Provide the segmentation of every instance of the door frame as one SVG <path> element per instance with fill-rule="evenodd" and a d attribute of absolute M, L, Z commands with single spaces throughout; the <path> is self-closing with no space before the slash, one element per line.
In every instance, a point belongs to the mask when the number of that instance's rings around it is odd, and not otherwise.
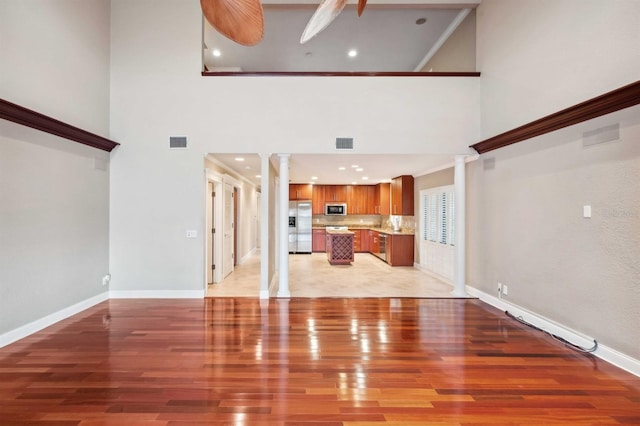
<path fill-rule="evenodd" d="M 207 275 L 207 269 L 212 267 L 210 261 L 213 257 L 213 262 L 216 266 L 213 272 L 212 280 L 214 284 L 222 281 L 221 274 L 222 270 L 221 266 L 222 262 L 222 212 L 223 206 L 222 202 L 223 182 L 223 177 L 217 173 L 209 169 L 205 169 L 205 232 L 207 236 L 204 240 L 205 264 L 204 288 L 207 289 L 208 284 Z M 208 197 L 212 196 L 209 192 L 209 183 L 212 183 L 216 194 L 211 205 L 213 210 L 209 210 Z M 207 225 L 208 219 L 212 214 L 214 218 L 213 227 L 216 231 L 213 235 L 212 241 L 208 236 L 212 234 Z M 213 249 L 213 256 L 211 254 L 211 249 Z"/>

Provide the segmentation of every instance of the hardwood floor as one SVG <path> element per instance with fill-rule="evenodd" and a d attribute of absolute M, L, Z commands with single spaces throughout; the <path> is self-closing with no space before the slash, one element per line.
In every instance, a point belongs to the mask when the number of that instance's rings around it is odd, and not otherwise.
<path fill-rule="evenodd" d="M 541 333 L 522 325 L 477 299 L 319 299 L 263 300 L 244 298 L 219 298 L 200 300 L 110 300 L 0 350 L 0 425 L 41 424 L 63 425 L 120 424 L 340 425 L 351 426 L 452 424 L 456 425 L 640 424 L 640 379 L 596 358 L 574 352 Z"/>

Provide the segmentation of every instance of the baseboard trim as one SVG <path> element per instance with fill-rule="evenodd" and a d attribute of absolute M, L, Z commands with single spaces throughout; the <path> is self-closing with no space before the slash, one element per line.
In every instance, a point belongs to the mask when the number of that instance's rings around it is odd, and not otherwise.
<path fill-rule="evenodd" d="M 482 301 L 503 311 L 507 311 L 514 315 L 539 328 L 583 347 L 589 347 L 593 346 L 593 339 L 588 337 L 581 333 L 547 318 L 537 314 L 517 305 L 491 295 L 475 288 L 468 286 L 466 288 L 468 294 L 477 297 Z M 630 373 L 640 377 L 640 361 L 607 346 L 599 344 L 597 350 L 593 354 L 599 358 L 612 364 Z"/>
<path fill-rule="evenodd" d="M 241 265 L 248 261 L 252 256 L 254 256 L 257 250 L 255 247 L 251 250 L 238 261 L 238 265 Z"/>
<path fill-rule="evenodd" d="M 454 287 L 454 282 L 451 280 L 432 271 L 427 268 L 426 267 L 414 262 L 414 268 L 415 268 L 429 275 L 434 278 L 438 279 L 451 286 Z"/>
<path fill-rule="evenodd" d="M 24 325 L 0 335 L 0 348 L 8 345 L 37 332 L 58 322 L 68 318 L 109 299 L 109 293 L 105 292 L 82 301 Z"/>
<path fill-rule="evenodd" d="M 123 299 L 127 298 L 136 299 L 203 299 L 206 295 L 206 290 L 193 290 L 189 291 L 177 290 L 145 290 L 123 291 L 109 291 L 109 298 L 114 299 Z"/>

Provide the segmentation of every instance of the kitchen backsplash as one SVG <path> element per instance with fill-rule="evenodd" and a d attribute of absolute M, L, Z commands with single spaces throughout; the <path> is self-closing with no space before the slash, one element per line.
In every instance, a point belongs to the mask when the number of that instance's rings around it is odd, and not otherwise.
<path fill-rule="evenodd" d="M 414 216 L 401 216 L 367 215 L 353 215 L 337 216 L 313 215 L 313 226 L 345 226 L 368 227 L 378 227 L 386 229 L 390 229 L 393 228 L 392 220 L 398 220 L 400 224 L 401 229 L 415 231 L 415 220 Z"/>

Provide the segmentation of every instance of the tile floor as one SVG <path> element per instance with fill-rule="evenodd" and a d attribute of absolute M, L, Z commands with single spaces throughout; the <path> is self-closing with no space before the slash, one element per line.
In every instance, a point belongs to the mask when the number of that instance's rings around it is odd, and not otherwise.
<path fill-rule="evenodd" d="M 323 253 L 289 255 L 290 268 L 289 284 L 292 297 L 339 297 L 346 298 L 369 297 L 411 297 L 434 298 L 450 298 L 453 287 L 413 267 L 391 267 L 372 255 L 365 253 L 356 253 L 354 262 L 350 265 L 331 266 Z M 259 297 L 259 287 L 260 259 L 258 252 L 246 262 L 239 266 L 222 282 L 208 286 L 207 297 Z M 277 289 L 271 289 L 274 296 Z"/>

